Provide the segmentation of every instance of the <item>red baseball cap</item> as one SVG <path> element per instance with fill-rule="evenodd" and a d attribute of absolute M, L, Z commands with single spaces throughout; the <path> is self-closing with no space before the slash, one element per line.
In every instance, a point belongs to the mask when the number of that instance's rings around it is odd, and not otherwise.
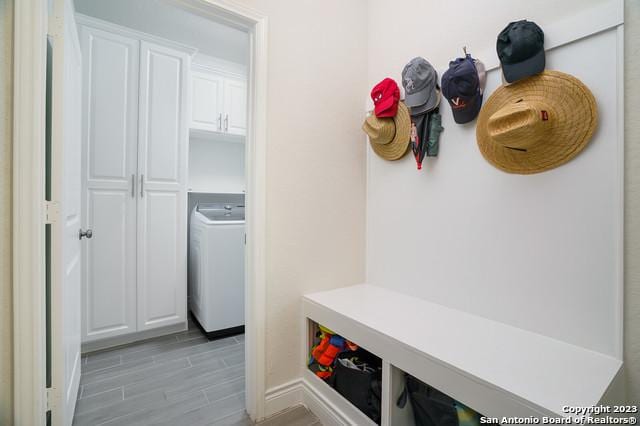
<path fill-rule="evenodd" d="M 392 78 L 386 78 L 374 86 L 370 94 L 375 106 L 374 110 L 376 117 L 380 118 L 389 117 L 395 117 L 397 113 L 398 105 L 400 98 L 400 92 L 397 84 Z"/>

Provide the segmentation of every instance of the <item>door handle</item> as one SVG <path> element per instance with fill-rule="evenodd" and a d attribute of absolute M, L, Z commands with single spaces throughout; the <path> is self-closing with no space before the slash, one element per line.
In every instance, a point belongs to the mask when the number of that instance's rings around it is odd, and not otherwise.
<path fill-rule="evenodd" d="M 144 174 L 142 174 L 140 180 L 140 193 L 141 199 L 144 195 Z"/>
<path fill-rule="evenodd" d="M 226 133 L 228 130 L 228 114 L 226 114 L 225 117 L 225 129 L 224 129 Z"/>
<path fill-rule="evenodd" d="M 81 240 L 84 238 L 91 239 L 92 237 L 92 230 L 90 229 L 88 229 L 84 231 L 81 229 L 80 229 L 78 234 L 79 236 L 79 240 Z"/>
<path fill-rule="evenodd" d="M 222 130 L 222 113 L 219 113 L 218 122 L 218 130 Z"/>
<path fill-rule="evenodd" d="M 131 177 L 131 197 L 134 198 L 135 196 L 135 174 L 132 174 Z"/>

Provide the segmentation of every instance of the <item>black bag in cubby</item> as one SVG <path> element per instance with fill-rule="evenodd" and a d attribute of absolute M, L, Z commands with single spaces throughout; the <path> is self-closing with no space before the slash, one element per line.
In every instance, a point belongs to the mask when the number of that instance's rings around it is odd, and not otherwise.
<path fill-rule="evenodd" d="M 334 371 L 328 383 L 339 393 L 375 422 L 380 424 L 381 414 L 382 372 L 381 360 L 368 352 L 360 349 L 356 351 L 343 352 L 337 356 L 334 366 Z M 357 358 L 359 363 L 365 363 L 374 370 L 372 371 L 363 371 L 343 366 L 339 359 L 352 359 Z"/>
<path fill-rule="evenodd" d="M 406 405 L 407 399 L 411 402 L 416 426 L 458 426 L 459 424 L 457 412 L 454 399 L 413 377 L 407 374 L 405 390 L 399 399 L 397 405 L 402 408 Z"/>

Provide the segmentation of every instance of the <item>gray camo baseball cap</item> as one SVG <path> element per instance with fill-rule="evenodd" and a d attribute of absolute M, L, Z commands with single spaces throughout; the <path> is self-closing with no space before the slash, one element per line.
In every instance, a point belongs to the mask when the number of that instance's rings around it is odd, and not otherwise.
<path fill-rule="evenodd" d="M 413 115 L 416 111 L 425 112 L 437 107 L 439 102 L 438 90 L 438 78 L 437 73 L 433 66 L 425 59 L 420 57 L 416 57 L 409 62 L 404 68 L 402 74 L 402 82 L 405 92 L 405 104 L 410 107 Z"/>

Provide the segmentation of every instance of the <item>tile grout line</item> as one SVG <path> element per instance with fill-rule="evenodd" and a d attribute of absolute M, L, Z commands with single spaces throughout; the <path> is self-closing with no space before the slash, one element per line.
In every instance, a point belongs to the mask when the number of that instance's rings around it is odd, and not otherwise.
<path fill-rule="evenodd" d="M 242 376 L 231 378 L 223 379 L 224 381 L 219 382 L 214 385 L 206 387 L 207 388 L 199 389 L 204 391 L 210 389 L 215 386 L 228 384 L 236 380 L 240 377 L 245 377 L 244 372 L 243 372 Z M 171 392 L 175 392 L 178 394 L 183 393 L 187 393 L 196 392 L 196 390 L 186 391 L 175 391 L 175 390 Z M 148 393 L 152 391 L 147 391 L 134 395 L 136 396 L 143 395 Z M 214 371 L 217 372 L 215 373 L 222 371 L 230 369 L 228 368 L 224 369 Z M 238 394 L 241 393 L 245 393 L 244 389 L 242 392 L 238 392 Z M 227 398 L 229 396 L 222 398 L 223 399 Z"/>
<path fill-rule="evenodd" d="M 220 382 L 200 390 L 206 393 L 207 391 L 211 390 L 216 387 L 221 386 L 227 385 L 235 381 L 237 381 L 241 379 L 244 381 L 245 379 L 245 375 L 238 377 Z M 239 392 L 224 396 L 213 401 L 213 402 L 217 402 L 228 398 L 235 395 L 246 394 L 245 390 L 243 390 Z M 208 395 L 207 398 L 208 400 Z"/>
<path fill-rule="evenodd" d="M 122 387 L 122 386 L 112 388 L 98 392 L 94 394 L 89 395 L 85 397 L 84 394 L 84 386 L 83 384 L 82 395 L 78 400 L 83 399 L 87 399 L 93 397 L 98 396 L 105 393 L 110 392 L 111 392 Z"/>

